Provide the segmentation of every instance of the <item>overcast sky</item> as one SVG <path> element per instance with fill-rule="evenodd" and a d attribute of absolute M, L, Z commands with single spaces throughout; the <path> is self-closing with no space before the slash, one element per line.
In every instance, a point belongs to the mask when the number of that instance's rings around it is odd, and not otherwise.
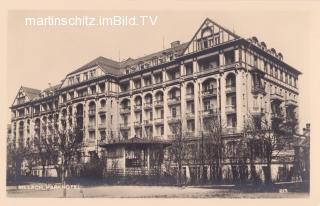
<path fill-rule="evenodd" d="M 310 28 L 308 14 L 304 12 L 280 11 L 240 11 L 170 12 L 130 11 L 76 12 L 40 12 L 10 11 L 8 18 L 8 97 L 7 106 L 11 105 L 21 85 L 38 89 L 48 88 L 48 83 L 57 84 L 64 78 L 66 74 L 78 68 L 98 56 L 104 56 L 115 60 L 122 59 L 130 57 L 135 58 L 163 49 L 163 43 L 166 49 L 170 46 L 170 42 L 177 40 L 182 42 L 189 41 L 207 16 L 214 21 L 241 36 L 246 38 L 254 36 L 258 37 L 259 41 L 265 41 L 269 49 L 273 47 L 284 55 L 284 61 L 304 73 L 299 79 L 300 89 L 300 98 L 307 101 L 300 101 L 301 126 L 310 121 L 309 102 L 310 96 L 308 80 L 310 76 L 310 69 L 308 65 L 308 43 L 307 39 Z M 156 26 L 116 27 L 28 27 L 24 25 L 24 17 L 44 17 L 53 16 L 102 16 L 123 15 L 134 16 L 147 15 L 158 16 Z M 10 116 L 8 111 L 8 122 Z"/>

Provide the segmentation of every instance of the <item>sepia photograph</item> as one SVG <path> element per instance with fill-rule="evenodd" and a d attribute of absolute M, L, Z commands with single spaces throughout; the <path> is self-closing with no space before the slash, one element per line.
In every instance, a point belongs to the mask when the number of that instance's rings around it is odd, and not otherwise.
<path fill-rule="evenodd" d="M 143 9 L 125 9 L 113 10 L 107 7 L 93 10 L 20 9 L 7 11 L 7 43 L 6 92 L 4 121 L 6 128 L 3 148 L 5 155 L 5 198 L 124 198 L 255 199 L 309 199 L 311 187 L 311 135 L 311 130 L 317 125 L 311 124 L 311 113 L 315 112 L 310 106 L 312 66 L 309 62 L 311 26 L 309 13 L 305 10 L 219 9 L 209 8 L 185 10 L 177 8 L 153 10 Z"/>

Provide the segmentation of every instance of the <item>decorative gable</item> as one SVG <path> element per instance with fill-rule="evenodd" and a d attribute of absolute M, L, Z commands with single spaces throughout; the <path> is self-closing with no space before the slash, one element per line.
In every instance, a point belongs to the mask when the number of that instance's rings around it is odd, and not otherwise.
<path fill-rule="evenodd" d="M 207 18 L 202 24 L 195 34 L 187 47 L 183 53 L 184 55 L 196 52 L 213 47 L 220 44 L 239 38 L 239 36 L 217 24 L 211 20 Z"/>
<path fill-rule="evenodd" d="M 23 88 L 24 87 L 21 87 L 18 92 L 18 94 L 17 94 L 15 99 L 13 103 L 13 105 L 17 105 L 22 104 L 31 100 L 29 98 L 26 94 Z"/>

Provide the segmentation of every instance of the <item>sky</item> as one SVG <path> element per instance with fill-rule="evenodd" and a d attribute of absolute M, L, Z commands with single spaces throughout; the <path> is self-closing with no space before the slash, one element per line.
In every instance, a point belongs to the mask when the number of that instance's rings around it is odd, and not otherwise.
<path fill-rule="evenodd" d="M 310 121 L 310 85 L 308 80 L 311 76 L 309 58 L 310 41 L 307 40 L 311 27 L 309 13 L 302 11 L 281 10 L 251 11 L 235 10 L 217 11 L 209 8 L 203 11 L 143 11 L 126 11 L 122 10 L 114 11 L 21 11 L 9 11 L 8 18 L 8 32 L 7 87 L 8 91 L 7 106 L 11 105 L 21 85 L 38 89 L 46 89 L 49 83 L 58 84 L 70 72 L 99 56 L 104 56 L 115 60 L 140 57 L 169 47 L 171 42 L 178 40 L 185 42 L 190 40 L 201 24 L 207 17 L 241 36 L 246 38 L 256 36 L 259 41 L 264 41 L 268 48 L 272 47 L 283 54 L 285 62 L 294 67 L 303 73 L 299 79 L 300 100 L 299 104 L 300 122 L 301 127 Z M 81 27 L 63 27 L 29 27 L 24 25 L 24 17 L 38 17 L 57 16 L 69 17 L 76 16 L 110 16 L 117 15 L 138 16 L 145 15 L 158 16 L 156 25 L 138 26 Z M 10 113 L 8 108 L 7 122 L 10 120 Z"/>

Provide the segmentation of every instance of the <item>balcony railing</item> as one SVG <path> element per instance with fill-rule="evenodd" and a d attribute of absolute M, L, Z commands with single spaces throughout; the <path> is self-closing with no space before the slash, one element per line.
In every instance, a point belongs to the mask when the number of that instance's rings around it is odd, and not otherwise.
<path fill-rule="evenodd" d="M 236 86 L 234 85 L 226 85 L 226 93 L 235 93 L 236 91 Z"/>
<path fill-rule="evenodd" d="M 186 113 L 186 118 L 189 119 L 194 119 L 195 117 L 195 116 L 194 112 L 190 112 Z"/>
<path fill-rule="evenodd" d="M 156 108 L 163 107 L 163 100 L 158 100 L 154 101 L 154 107 Z"/>
<path fill-rule="evenodd" d="M 212 97 L 217 95 L 217 88 L 212 88 L 214 89 L 206 89 L 202 91 L 202 96 L 203 98 Z"/>
<path fill-rule="evenodd" d="M 204 118 L 213 117 L 218 115 L 218 112 L 216 108 L 212 106 L 213 107 L 205 108 L 202 112 L 203 119 Z"/>
<path fill-rule="evenodd" d="M 280 112 L 272 112 L 271 114 L 271 118 L 277 120 L 283 120 L 284 118 L 283 114 Z"/>
<path fill-rule="evenodd" d="M 291 107 L 289 106 L 296 107 L 297 105 L 297 101 L 293 99 L 287 99 L 285 103 L 286 106 Z"/>
<path fill-rule="evenodd" d="M 134 111 L 137 112 L 141 111 L 142 107 L 142 105 L 140 104 L 136 104 L 138 105 L 134 105 Z"/>
<path fill-rule="evenodd" d="M 253 107 L 252 112 L 251 112 L 253 116 L 257 116 L 264 115 L 264 109 L 259 107 L 255 107 L 257 106 Z"/>
<path fill-rule="evenodd" d="M 170 124 L 179 122 L 181 118 L 180 115 L 176 115 L 172 116 L 168 116 L 167 119 L 168 123 Z"/>
<path fill-rule="evenodd" d="M 164 119 L 162 118 L 155 118 L 154 121 L 155 125 L 163 125 L 164 123 Z"/>
<path fill-rule="evenodd" d="M 141 121 L 138 121 L 134 122 L 134 127 L 137 128 L 141 127 L 142 126 L 142 122 Z"/>
<path fill-rule="evenodd" d="M 100 123 L 98 126 L 99 131 L 100 130 L 102 130 L 106 129 L 106 123 Z"/>
<path fill-rule="evenodd" d="M 273 101 L 281 101 L 279 102 L 283 101 L 283 96 L 282 95 L 277 93 L 272 93 L 274 94 L 270 94 L 270 100 Z"/>
<path fill-rule="evenodd" d="M 236 113 L 236 105 L 228 105 L 225 107 L 225 111 L 227 114 Z"/>
<path fill-rule="evenodd" d="M 153 125 L 153 121 L 151 120 L 144 120 L 144 126 L 152 126 Z"/>
<path fill-rule="evenodd" d="M 120 114 L 126 114 L 130 113 L 131 107 L 129 106 L 125 107 L 122 107 L 120 110 Z"/>
<path fill-rule="evenodd" d="M 194 93 L 186 93 L 186 100 L 189 101 L 194 100 Z"/>
<path fill-rule="evenodd" d="M 253 94 L 260 94 L 258 93 L 262 94 L 266 94 L 265 89 L 263 86 L 253 86 L 252 91 Z"/>
<path fill-rule="evenodd" d="M 95 116 L 96 112 L 96 110 L 92 109 L 91 108 L 88 112 L 89 116 Z"/>
<path fill-rule="evenodd" d="M 98 110 L 99 113 L 106 113 L 107 110 L 106 107 L 100 107 Z"/>
<path fill-rule="evenodd" d="M 120 129 L 123 130 L 129 130 L 130 129 L 130 125 L 127 123 L 122 123 L 124 124 L 120 124 Z"/>
<path fill-rule="evenodd" d="M 93 129 L 94 131 L 96 126 L 93 124 L 89 124 L 88 126 L 88 130 L 92 131 Z"/>
<path fill-rule="evenodd" d="M 176 97 L 168 98 L 168 105 L 180 104 L 181 100 L 180 96 Z"/>
<path fill-rule="evenodd" d="M 152 104 L 150 101 L 149 103 L 145 103 L 144 105 L 144 109 L 147 110 L 152 109 Z"/>

